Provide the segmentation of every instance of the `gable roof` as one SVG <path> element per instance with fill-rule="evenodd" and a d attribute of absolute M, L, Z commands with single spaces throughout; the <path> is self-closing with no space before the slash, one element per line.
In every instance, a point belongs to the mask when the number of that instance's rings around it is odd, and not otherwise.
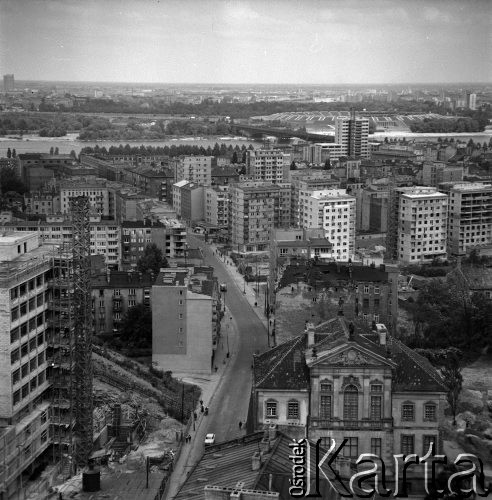
<path fill-rule="evenodd" d="M 289 340 L 254 358 L 254 375 L 256 388 L 281 389 L 287 389 L 300 390 L 308 388 L 309 379 L 303 351 L 306 347 L 306 339 L 305 335 L 301 335 Z"/>
<path fill-rule="evenodd" d="M 309 390 L 309 367 L 313 365 L 312 358 L 305 360 L 315 348 L 318 354 L 323 353 L 328 356 L 333 352 L 342 350 L 343 346 L 357 346 L 363 351 L 371 353 L 377 358 L 384 358 L 384 364 L 391 366 L 393 377 L 392 388 L 393 392 L 446 392 L 447 389 L 440 375 L 427 359 L 418 354 L 398 340 L 387 334 L 387 346 L 380 345 L 378 334 L 362 331 L 358 328 L 354 328 L 354 333 L 350 336 L 347 321 L 343 316 L 338 316 L 313 327 L 314 339 L 314 345 L 308 347 L 308 334 L 297 336 L 256 357 L 254 364 L 255 389 L 278 389 Z M 326 356 L 320 356 L 319 362 Z M 298 353 L 302 351 L 301 360 Z"/>

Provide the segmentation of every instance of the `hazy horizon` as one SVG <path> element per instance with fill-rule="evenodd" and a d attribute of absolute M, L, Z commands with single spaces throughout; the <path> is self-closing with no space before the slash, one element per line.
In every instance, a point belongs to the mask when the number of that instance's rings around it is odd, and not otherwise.
<path fill-rule="evenodd" d="M 343 0 L 271 0 L 267 3 L 256 0 L 56 0 L 0 0 L 0 71 L 4 74 L 14 74 L 17 81 L 76 82 L 110 84 L 187 85 L 392 85 L 485 84 L 492 81 L 492 2 L 485 0 Z"/>

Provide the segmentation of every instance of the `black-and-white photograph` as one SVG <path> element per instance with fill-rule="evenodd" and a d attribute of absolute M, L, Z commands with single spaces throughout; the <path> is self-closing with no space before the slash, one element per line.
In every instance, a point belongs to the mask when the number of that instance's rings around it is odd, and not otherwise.
<path fill-rule="evenodd" d="M 0 500 L 289 500 L 297 498 L 352 499 L 472 500 L 492 494 L 492 0 L 0 0 L 0 213 Z"/>

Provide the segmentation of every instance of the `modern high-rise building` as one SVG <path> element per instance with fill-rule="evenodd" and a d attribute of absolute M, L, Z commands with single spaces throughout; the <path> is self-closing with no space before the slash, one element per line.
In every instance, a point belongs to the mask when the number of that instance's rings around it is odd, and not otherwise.
<path fill-rule="evenodd" d="M 211 185 L 212 179 L 212 164 L 213 156 L 183 156 L 178 158 L 174 165 L 176 174 L 175 181 L 178 182 L 182 180 L 187 180 L 194 183 L 207 186 Z"/>
<path fill-rule="evenodd" d="M 271 231 L 274 227 L 279 227 L 281 220 L 285 220 L 283 216 L 283 210 L 290 211 L 290 197 L 286 192 L 291 190 L 289 183 L 276 184 L 250 181 L 232 184 L 229 187 L 230 198 L 229 219 L 229 231 L 231 243 L 234 249 L 240 251 L 260 251 L 268 248 Z M 281 203 L 287 204 L 284 208 Z"/>
<path fill-rule="evenodd" d="M 470 110 L 476 110 L 476 97 L 477 97 L 475 93 L 470 93 L 468 96 L 468 106 Z"/>
<path fill-rule="evenodd" d="M 292 194 L 291 199 L 291 214 L 293 226 L 301 227 L 301 222 L 300 215 L 307 203 L 309 196 L 315 191 L 335 188 L 339 187 L 340 183 L 339 179 L 333 178 L 329 172 L 325 170 L 319 170 L 314 173 L 305 173 L 302 171 L 293 171 L 290 173 Z"/>
<path fill-rule="evenodd" d="M 341 145 L 342 153 L 346 156 L 368 158 L 370 157 L 370 151 L 368 142 L 369 128 L 369 122 L 368 118 L 356 117 L 353 112 L 350 117 L 340 116 L 335 119 L 335 143 L 340 144 Z"/>
<path fill-rule="evenodd" d="M 439 190 L 449 195 L 449 212 L 447 236 L 448 252 L 454 255 L 465 255 L 471 249 L 492 244 L 492 185 L 477 182 L 444 183 L 439 186 Z"/>
<path fill-rule="evenodd" d="M 436 258 L 445 258 L 447 249 L 446 240 L 448 209 L 448 202 L 447 195 L 437 191 L 434 187 L 414 186 L 396 188 L 392 189 L 390 196 L 390 203 L 388 229 L 387 254 L 387 259 L 407 264 L 425 262 L 429 262 Z"/>
<path fill-rule="evenodd" d="M 29 475 L 40 462 L 40 457 L 50 444 L 49 431 L 49 410 L 50 404 L 47 357 L 48 339 L 48 306 L 50 299 L 49 281 L 51 277 L 53 245 L 40 245 L 38 234 L 9 232 L 0 235 L 0 353 L 2 361 L 0 365 L 0 460 L 3 465 L 0 474 L 0 498 L 11 498 L 22 489 L 22 474 L 27 471 Z"/>
<path fill-rule="evenodd" d="M 383 233 L 387 232 L 389 192 L 388 186 L 383 184 L 373 184 L 362 190 L 361 205 L 361 229 L 365 231 L 370 231 L 376 233 Z"/>
<path fill-rule="evenodd" d="M 251 176 L 254 181 L 261 181 L 270 182 L 274 184 L 283 182 L 288 180 L 288 176 L 291 162 L 291 155 L 276 149 L 265 150 L 248 150 L 246 158 L 246 172 L 248 176 Z"/>
<path fill-rule="evenodd" d="M 12 74 L 7 74 L 3 76 L 4 92 L 10 92 L 15 90 L 15 82 L 14 75 Z"/>
<path fill-rule="evenodd" d="M 220 228 L 227 228 L 229 224 L 229 192 L 227 186 L 214 186 L 205 188 L 204 207 L 205 222 L 213 226 Z"/>
<path fill-rule="evenodd" d="M 335 259 L 339 261 L 348 261 L 348 259 L 353 259 L 355 247 L 355 229 L 356 201 L 355 197 L 347 194 L 346 190 L 342 189 L 315 191 L 309 196 L 308 201 L 301 214 L 302 227 L 307 229 L 314 228 L 323 228 L 325 236 L 333 246 L 333 254 Z"/>

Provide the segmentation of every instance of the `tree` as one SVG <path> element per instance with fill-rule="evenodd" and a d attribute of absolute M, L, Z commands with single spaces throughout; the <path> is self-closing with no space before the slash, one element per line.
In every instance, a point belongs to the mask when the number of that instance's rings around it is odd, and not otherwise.
<path fill-rule="evenodd" d="M 121 339 L 137 347 L 151 347 L 152 343 L 152 314 L 151 309 L 143 304 L 138 304 L 130 308 L 129 308 L 122 321 L 121 334 Z"/>
<path fill-rule="evenodd" d="M 292 161 L 290 166 L 290 170 L 297 170 L 297 166 L 295 162 L 296 161 Z"/>
<path fill-rule="evenodd" d="M 331 163 L 329 158 L 327 158 L 324 165 L 324 169 L 326 170 L 330 170 L 331 168 Z"/>
<path fill-rule="evenodd" d="M 70 155 L 70 156 L 76 160 L 77 159 L 77 155 L 75 151 L 76 150 L 71 150 Z"/>
<path fill-rule="evenodd" d="M 15 147 L 13 150 L 12 148 L 12 158 L 16 158 L 17 154 L 16 153 Z"/>
<path fill-rule="evenodd" d="M 234 151 L 231 159 L 231 163 L 233 164 L 237 164 L 238 162 L 238 156 L 236 151 Z"/>
<path fill-rule="evenodd" d="M 12 157 L 12 153 L 10 148 L 8 148 L 7 153 L 7 158 L 11 158 Z"/>
<path fill-rule="evenodd" d="M 55 154 L 54 153 L 54 147 L 51 147 L 49 153 L 51 155 Z"/>
<path fill-rule="evenodd" d="M 137 263 L 137 268 L 139 272 L 145 273 L 150 271 L 157 275 L 161 268 L 168 267 L 168 263 L 167 259 L 163 255 L 162 250 L 154 243 L 150 243 L 145 247 L 143 255 L 140 258 Z"/>
<path fill-rule="evenodd" d="M 456 415 L 458 406 L 459 398 L 462 388 L 463 379 L 461 371 L 460 357 L 457 355 L 450 355 L 448 358 L 442 371 L 442 375 L 448 388 L 447 399 L 449 405 L 453 416 L 453 425 L 456 425 Z"/>
<path fill-rule="evenodd" d="M 60 154 L 59 153 L 59 149 L 60 148 L 56 147 L 54 153 L 56 155 Z"/>
<path fill-rule="evenodd" d="M 10 191 L 13 191 L 22 194 L 26 192 L 27 188 L 19 177 L 15 168 L 11 166 L 6 166 L 0 169 L 0 184 L 1 192 L 4 194 Z"/>

